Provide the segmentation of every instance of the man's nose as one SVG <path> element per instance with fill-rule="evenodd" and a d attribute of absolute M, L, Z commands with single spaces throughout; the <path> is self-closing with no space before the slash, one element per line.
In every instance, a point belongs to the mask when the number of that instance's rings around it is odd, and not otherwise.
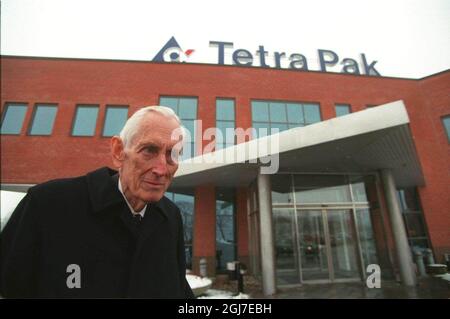
<path fill-rule="evenodd" d="M 164 153 L 160 153 L 156 159 L 155 157 L 155 161 L 151 172 L 158 176 L 164 176 L 167 172 L 167 161 L 166 157 Z"/>

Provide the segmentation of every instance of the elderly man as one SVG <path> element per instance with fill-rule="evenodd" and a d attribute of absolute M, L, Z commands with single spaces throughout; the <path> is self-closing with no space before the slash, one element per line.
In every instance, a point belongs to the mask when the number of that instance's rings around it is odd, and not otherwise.
<path fill-rule="evenodd" d="M 54 180 L 32 187 L 13 213 L 1 236 L 1 295 L 5 297 L 108 298 L 192 298 L 193 294 L 185 277 L 185 261 L 183 227 L 180 212 L 176 205 L 163 196 L 169 185 L 178 167 L 177 158 L 181 150 L 182 138 L 180 121 L 171 109 L 159 106 L 141 108 L 128 120 L 119 136 L 114 136 L 111 140 L 112 161 L 118 172 L 105 167 L 76 178 Z"/>

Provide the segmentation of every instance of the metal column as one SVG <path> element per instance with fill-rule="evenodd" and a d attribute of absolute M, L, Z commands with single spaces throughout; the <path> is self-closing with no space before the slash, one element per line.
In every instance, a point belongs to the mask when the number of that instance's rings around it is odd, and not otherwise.
<path fill-rule="evenodd" d="M 261 255 L 262 278 L 263 292 L 266 296 L 272 295 L 276 292 L 275 269 L 275 262 L 274 243 L 273 228 L 272 207 L 271 192 L 270 175 L 259 172 L 257 179 L 260 222 L 260 233 Z"/>
<path fill-rule="evenodd" d="M 397 255 L 401 279 L 404 285 L 409 286 L 414 286 L 417 282 L 410 249 L 407 238 L 404 222 L 401 213 L 400 205 L 398 200 L 395 182 L 391 171 L 387 169 L 383 169 L 381 172 L 381 176 L 384 188 L 385 196 L 388 208 Z"/>

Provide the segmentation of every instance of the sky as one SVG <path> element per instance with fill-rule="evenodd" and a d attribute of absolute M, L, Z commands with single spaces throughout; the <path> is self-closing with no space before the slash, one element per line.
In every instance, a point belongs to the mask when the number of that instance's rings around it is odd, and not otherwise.
<path fill-rule="evenodd" d="M 8 55 L 137 60 L 150 61 L 173 35 L 183 50 L 194 49 L 187 62 L 218 64 L 218 48 L 209 41 L 233 42 L 233 47 L 225 48 L 225 64 L 232 64 L 232 53 L 238 49 L 248 50 L 254 57 L 254 66 L 258 66 L 257 51 L 262 44 L 267 52 L 268 67 L 275 67 L 274 52 L 285 52 L 288 58 L 290 54 L 297 53 L 306 56 L 309 70 L 320 70 L 318 49 L 331 50 L 337 54 L 339 62 L 326 70 L 340 73 L 344 57 L 354 59 L 363 73 L 362 52 L 369 64 L 376 60 L 375 68 L 383 76 L 419 78 L 450 69 L 450 0 L 346 0 L 313 1 L 261 0 L 257 1 L 229 0 L 224 1 L 174 0 L 166 1 L 132 0 L 1 0 L 1 55 Z M 290 60 L 284 59 L 280 67 L 287 67 Z"/>

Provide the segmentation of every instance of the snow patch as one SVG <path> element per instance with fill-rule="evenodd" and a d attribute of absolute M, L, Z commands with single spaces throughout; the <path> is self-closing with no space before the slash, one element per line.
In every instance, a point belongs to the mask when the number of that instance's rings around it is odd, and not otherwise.
<path fill-rule="evenodd" d="M 208 289 L 204 295 L 198 298 L 199 299 L 249 299 L 249 295 L 241 293 L 237 295 L 235 295 L 231 292 L 222 290 L 212 289 Z"/>
<path fill-rule="evenodd" d="M 3 229 L 10 217 L 14 210 L 22 199 L 26 194 L 27 193 L 17 192 L 7 191 L 1 190 L 0 193 L 1 197 L 0 198 L 1 205 L 0 209 L 1 223 L 1 230 L 4 230 Z"/>
<path fill-rule="evenodd" d="M 187 280 L 191 288 L 191 289 L 195 289 L 200 288 L 211 286 L 212 282 L 212 280 L 208 278 L 204 277 L 202 277 L 190 274 L 187 274 L 186 277 Z"/>

